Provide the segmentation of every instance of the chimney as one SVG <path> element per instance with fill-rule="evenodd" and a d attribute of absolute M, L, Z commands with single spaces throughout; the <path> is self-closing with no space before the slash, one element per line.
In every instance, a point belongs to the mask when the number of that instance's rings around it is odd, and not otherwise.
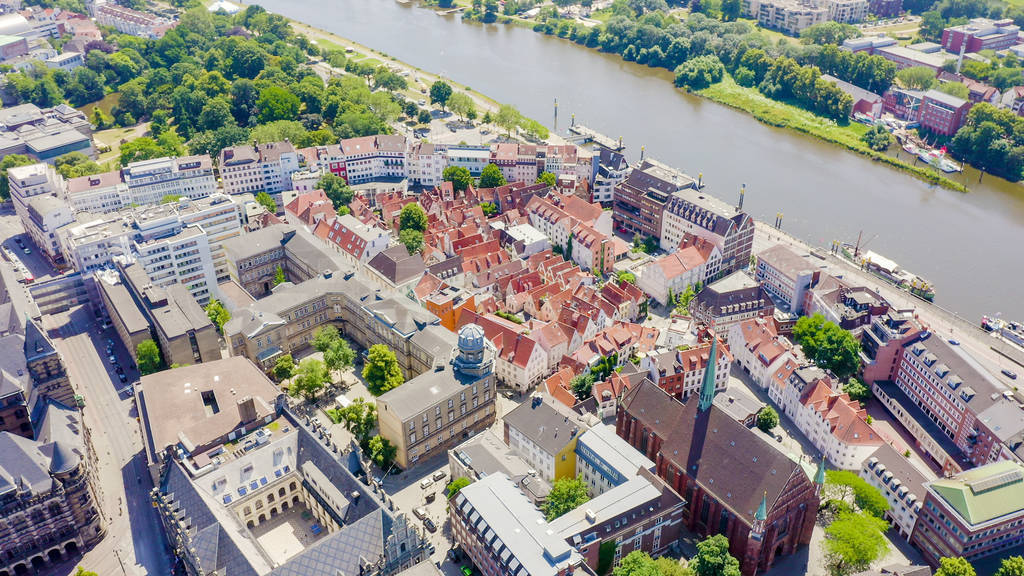
<path fill-rule="evenodd" d="M 251 422 L 256 419 L 257 415 L 254 399 L 250 396 L 245 396 L 237 402 L 238 409 L 240 420 L 243 423 Z"/>

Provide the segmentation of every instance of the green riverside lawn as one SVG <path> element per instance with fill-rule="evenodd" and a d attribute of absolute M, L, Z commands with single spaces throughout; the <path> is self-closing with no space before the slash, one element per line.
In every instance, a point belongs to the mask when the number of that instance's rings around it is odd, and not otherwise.
<path fill-rule="evenodd" d="M 770 99 L 762 94 L 755 88 L 745 88 L 737 84 L 727 72 L 721 82 L 695 93 L 711 100 L 749 113 L 763 123 L 776 127 L 793 129 L 841 146 L 870 158 L 911 174 L 923 181 L 957 191 L 966 192 L 967 188 L 961 184 L 943 176 L 930 167 L 915 166 L 882 153 L 871 150 L 859 139 L 869 128 L 861 123 L 850 122 L 847 126 L 841 126 L 830 120 L 798 107 Z"/>

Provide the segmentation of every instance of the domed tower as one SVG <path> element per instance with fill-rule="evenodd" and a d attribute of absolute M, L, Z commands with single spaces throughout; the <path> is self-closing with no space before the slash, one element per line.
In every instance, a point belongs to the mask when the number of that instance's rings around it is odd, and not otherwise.
<path fill-rule="evenodd" d="M 458 351 L 453 363 L 456 372 L 479 378 L 489 375 L 493 369 L 493 352 L 491 344 L 486 338 L 484 331 L 478 324 L 467 324 L 458 331 Z"/>

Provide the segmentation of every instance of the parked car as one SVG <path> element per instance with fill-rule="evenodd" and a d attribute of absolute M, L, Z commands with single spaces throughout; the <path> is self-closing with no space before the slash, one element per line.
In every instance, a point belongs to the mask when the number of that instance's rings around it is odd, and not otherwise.
<path fill-rule="evenodd" d="M 438 470 L 432 475 L 432 479 L 435 481 L 439 481 L 445 478 L 447 474 L 444 470 Z"/>
<path fill-rule="evenodd" d="M 108 361 L 112 364 L 116 364 L 116 357 L 112 355 L 111 354 L 108 358 Z"/>
<path fill-rule="evenodd" d="M 423 518 L 423 522 L 426 529 L 431 532 L 436 532 L 437 527 L 433 521 L 429 518 Z"/>
<path fill-rule="evenodd" d="M 119 380 L 121 383 L 125 383 L 127 382 L 127 378 L 125 374 L 121 373 L 119 373 L 118 376 Z"/>
<path fill-rule="evenodd" d="M 18 237 L 16 237 L 15 240 L 19 247 L 23 247 L 24 245 L 22 238 Z"/>
<path fill-rule="evenodd" d="M 425 490 L 426 489 L 430 487 L 433 483 L 433 479 L 429 478 L 424 478 L 420 483 L 420 487 Z"/>
<path fill-rule="evenodd" d="M 31 252 L 30 248 L 26 247 L 24 248 L 24 252 L 26 255 L 31 254 Z"/>
<path fill-rule="evenodd" d="M 435 501 L 436 497 L 436 492 L 431 492 L 426 495 L 425 499 L 427 503 L 431 503 Z"/>
<path fill-rule="evenodd" d="M 1014 372 L 1008 369 L 1002 369 L 1001 371 L 1003 375 L 1004 375 L 1011 379 L 1016 379 L 1018 375 Z"/>
<path fill-rule="evenodd" d="M 413 510 L 414 515 L 418 518 L 422 520 L 426 518 L 427 514 L 425 507 L 418 507 Z"/>
<path fill-rule="evenodd" d="M 958 340 L 954 339 L 950 339 L 948 340 L 949 344 L 956 346 L 954 345 L 959 345 L 960 343 Z"/>

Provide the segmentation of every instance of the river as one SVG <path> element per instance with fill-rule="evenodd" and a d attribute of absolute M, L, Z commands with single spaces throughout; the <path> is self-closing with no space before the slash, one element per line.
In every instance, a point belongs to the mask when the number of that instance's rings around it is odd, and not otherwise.
<path fill-rule="evenodd" d="M 612 137 L 622 137 L 632 161 L 644 146 L 647 154 L 695 175 L 702 173 L 710 193 L 735 203 L 742 183 L 747 185 L 744 209 L 760 220 L 771 222 L 782 211 L 784 230 L 815 245 L 827 247 L 833 239 L 855 242 L 861 230 L 868 247 L 928 279 L 937 287 L 936 303 L 977 322 L 982 314 L 1002 313 L 1007 318 L 1024 319 L 1024 299 L 1019 297 L 1024 280 L 1024 187 L 987 175 L 979 184 L 977 171 L 956 176 L 971 188 L 967 195 L 935 187 L 808 136 L 763 125 L 748 115 L 672 88 L 669 71 L 652 69 L 520 27 L 461 23 L 457 16 L 439 16 L 426 9 L 390 0 L 257 0 L 265 8 L 368 46 L 426 71 L 442 75 L 497 100 L 513 104 L 526 115 L 552 126 L 555 98 L 559 103 L 559 129 L 563 131 L 571 117 Z"/>

